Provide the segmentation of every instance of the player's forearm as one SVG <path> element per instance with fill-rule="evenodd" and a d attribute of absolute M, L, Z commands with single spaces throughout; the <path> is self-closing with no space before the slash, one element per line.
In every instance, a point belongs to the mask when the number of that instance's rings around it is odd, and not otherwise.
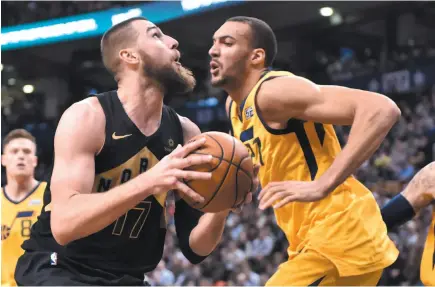
<path fill-rule="evenodd" d="M 207 213 L 202 216 L 199 221 L 196 227 L 192 231 L 189 238 L 189 244 L 192 251 L 201 256 L 206 256 L 210 254 L 216 247 L 220 241 L 224 230 L 226 219 L 228 215 L 229 211 L 226 211 L 218 213 Z"/>
<path fill-rule="evenodd" d="M 105 228 L 136 205 L 142 200 L 147 197 L 147 191 L 151 190 L 146 184 L 142 177 L 131 180 L 104 193 L 78 194 L 71 197 L 60 205 L 53 205 L 51 216 L 51 225 L 53 234 L 57 242 L 62 245 L 67 244 L 72 241 L 88 236 Z"/>
<path fill-rule="evenodd" d="M 354 173 L 359 166 L 365 161 L 370 158 L 380 145 L 392 127 L 400 116 L 400 111 L 394 104 L 389 101 L 385 101 L 384 105 L 378 106 L 363 106 L 355 112 L 355 116 L 349 136 L 348 143 L 338 155 L 330 167 L 318 180 L 322 185 L 327 193 L 333 190 L 347 178 Z"/>

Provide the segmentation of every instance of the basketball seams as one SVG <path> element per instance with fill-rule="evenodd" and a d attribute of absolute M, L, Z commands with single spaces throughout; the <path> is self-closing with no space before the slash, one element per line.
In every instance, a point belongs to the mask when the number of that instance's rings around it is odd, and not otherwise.
<path fill-rule="evenodd" d="M 203 209 L 211 203 L 214 198 L 215 197 L 225 181 L 231 167 L 231 164 L 228 164 L 228 167 L 219 185 L 216 189 L 208 202 L 203 206 L 199 209 Z M 226 162 L 231 163 L 233 160 L 235 153 L 235 143 L 233 139 L 231 162 L 226 161 Z M 222 151 L 222 159 L 223 161 L 224 152 L 223 148 L 219 142 L 210 135 L 206 135 L 216 141 L 220 147 Z"/>
<path fill-rule="evenodd" d="M 213 139 L 218 145 L 221 150 L 221 156 L 219 157 L 212 155 L 213 158 L 217 158 L 219 161 L 219 162 L 216 166 L 209 170 L 208 171 L 208 172 L 212 172 L 218 168 L 221 164 L 224 159 L 223 156 L 224 156 L 224 152 L 223 148 L 217 140 L 212 137 L 208 135 L 205 135 Z M 186 181 L 183 177 L 183 181 L 189 188 L 193 189 L 192 188 L 188 183 L 190 181 Z M 193 151 L 191 154 L 193 154 L 206 155 L 206 154 L 198 152 Z M 227 162 L 229 161 L 224 160 Z"/>
<path fill-rule="evenodd" d="M 235 176 L 235 183 L 236 187 L 233 191 L 235 194 L 234 201 L 230 208 L 234 208 L 239 200 L 238 196 L 240 192 L 239 193 L 238 187 L 239 183 L 245 186 L 246 182 L 245 179 L 239 179 L 239 170 L 247 176 L 249 180 L 249 193 L 252 189 L 253 185 L 253 177 L 250 172 L 249 172 L 242 167 L 245 160 L 250 159 L 250 155 L 248 154 L 237 161 L 237 163 L 233 162 L 236 155 L 237 142 L 233 136 L 232 139 L 232 153 L 230 159 L 226 152 L 228 152 L 229 146 L 224 147 L 216 138 L 208 134 L 203 134 L 215 142 L 219 148 L 210 143 L 210 148 L 214 149 L 213 154 L 211 154 L 212 158 L 219 160 L 210 169 L 206 169 L 209 173 L 219 169 L 220 176 L 221 180 L 217 182 L 214 182 L 213 186 L 216 186 L 214 191 L 211 190 L 214 188 L 209 188 L 207 192 L 208 198 L 207 202 L 201 206 L 197 203 L 191 206 L 196 209 L 201 210 L 207 209 L 207 206 L 213 206 L 210 205 L 219 193 L 221 188 L 225 185 L 228 178 L 228 175 Z M 209 148 L 208 146 L 204 150 L 198 149 L 194 151 L 190 154 L 211 155 L 204 152 Z M 221 167 L 224 161 L 228 164 L 227 169 L 221 170 L 225 167 Z M 183 179 L 184 183 L 191 188 L 189 181 Z M 221 150 L 221 154 L 217 156 L 218 149 Z M 235 171 L 231 170 L 233 165 L 236 169 Z M 232 175 L 234 171 L 237 174 Z M 249 169 L 250 164 L 246 167 Z M 218 197 L 220 202 L 221 197 Z"/>
<path fill-rule="evenodd" d="M 242 168 L 239 164 L 236 164 L 232 162 L 230 162 L 227 160 L 223 158 L 222 157 L 221 161 L 224 161 L 231 165 L 233 165 L 242 171 L 250 177 L 251 177 L 247 171 Z M 194 152 L 194 154 L 205 155 L 209 155 L 209 154 L 202 153 L 198 152 Z M 246 156 L 242 158 L 241 158 L 240 162 L 241 162 L 245 159 L 251 156 L 249 155 L 247 156 Z M 220 158 L 213 155 L 211 155 L 214 158 Z"/>

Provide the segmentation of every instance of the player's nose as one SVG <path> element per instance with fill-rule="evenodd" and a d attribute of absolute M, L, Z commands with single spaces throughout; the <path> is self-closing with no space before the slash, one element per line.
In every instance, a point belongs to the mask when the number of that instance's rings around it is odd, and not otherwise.
<path fill-rule="evenodd" d="M 168 45 L 170 49 L 177 49 L 179 45 L 179 42 L 175 39 L 169 36 L 167 36 L 168 38 Z"/>
<path fill-rule="evenodd" d="M 211 57 L 214 58 L 219 56 L 219 51 L 215 45 L 213 45 L 209 50 L 209 52 L 208 52 Z"/>

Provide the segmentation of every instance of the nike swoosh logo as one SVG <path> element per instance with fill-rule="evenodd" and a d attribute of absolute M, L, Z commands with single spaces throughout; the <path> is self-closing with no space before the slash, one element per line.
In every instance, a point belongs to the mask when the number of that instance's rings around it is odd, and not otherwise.
<path fill-rule="evenodd" d="M 116 140 L 128 137 L 132 135 L 132 134 L 125 135 L 119 136 L 116 135 L 115 132 L 112 134 L 112 138 L 115 140 Z"/>

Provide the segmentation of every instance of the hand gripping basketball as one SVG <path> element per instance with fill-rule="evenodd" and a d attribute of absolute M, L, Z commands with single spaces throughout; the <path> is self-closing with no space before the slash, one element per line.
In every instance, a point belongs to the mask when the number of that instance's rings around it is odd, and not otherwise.
<path fill-rule="evenodd" d="M 200 203 L 204 201 L 204 198 L 194 191 L 183 182 L 183 180 L 209 180 L 212 176 L 211 172 L 204 172 L 185 170 L 183 169 L 196 165 L 206 164 L 212 161 L 212 155 L 189 154 L 191 153 L 199 148 L 206 142 L 205 138 L 200 138 L 193 141 L 191 141 L 184 146 L 178 145 L 176 149 L 170 154 L 166 156 L 157 164 L 146 173 L 152 181 L 152 194 L 157 194 L 175 189 L 191 198 L 193 200 Z"/>
<path fill-rule="evenodd" d="M 194 155 L 211 155 L 214 159 L 207 164 L 193 165 L 185 169 L 198 172 L 208 172 L 212 173 L 211 179 L 201 180 L 196 180 L 192 179 L 188 180 L 183 179 L 184 183 L 190 188 L 203 197 L 205 201 L 201 203 L 194 202 L 189 198 L 183 198 L 188 204 L 197 209 L 209 213 L 214 213 L 229 210 L 238 210 L 241 205 L 250 201 L 252 197 L 251 193 L 255 188 L 256 184 L 254 166 L 252 159 L 247 147 L 239 140 L 226 133 L 216 132 L 206 132 L 192 139 L 206 137 L 206 143 L 191 153 Z"/>

